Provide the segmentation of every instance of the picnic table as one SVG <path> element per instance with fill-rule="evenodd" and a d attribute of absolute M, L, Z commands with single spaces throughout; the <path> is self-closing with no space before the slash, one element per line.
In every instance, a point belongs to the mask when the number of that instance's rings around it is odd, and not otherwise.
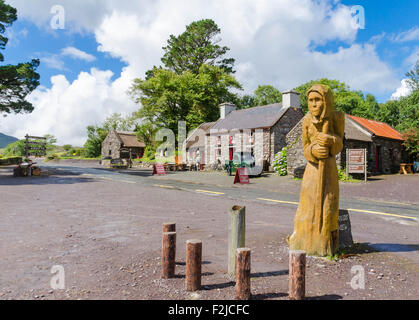
<path fill-rule="evenodd" d="M 128 167 L 128 163 L 126 163 L 121 159 L 112 159 L 110 162 L 111 169 L 112 168 L 127 169 Z"/>
<path fill-rule="evenodd" d="M 400 169 L 399 173 L 402 174 L 413 174 L 413 171 L 412 170 L 413 164 L 400 164 Z"/>

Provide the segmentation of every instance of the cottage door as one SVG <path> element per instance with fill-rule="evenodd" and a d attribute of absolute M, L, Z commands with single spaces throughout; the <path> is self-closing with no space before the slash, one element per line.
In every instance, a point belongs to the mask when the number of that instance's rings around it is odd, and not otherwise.
<path fill-rule="evenodd" d="M 381 172 L 381 146 L 377 146 L 376 149 L 376 172 Z"/>
<path fill-rule="evenodd" d="M 204 169 L 205 157 L 205 153 L 204 151 L 200 151 L 200 160 L 201 158 L 200 165 L 200 170 L 202 171 Z"/>

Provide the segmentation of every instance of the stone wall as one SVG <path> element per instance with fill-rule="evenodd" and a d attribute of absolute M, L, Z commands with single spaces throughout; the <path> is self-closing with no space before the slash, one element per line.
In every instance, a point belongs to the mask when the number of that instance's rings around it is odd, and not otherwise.
<path fill-rule="evenodd" d="M 111 157 L 112 159 L 116 159 L 120 158 L 120 154 L 121 142 L 117 135 L 115 131 L 110 131 L 106 138 L 105 139 L 102 143 L 102 159 L 104 158 Z"/>
<path fill-rule="evenodd" d="M 301 173 L 304 172 L 307 161 L 304 156 L 302 140 L 302 125 L 303 121 L 301 119 L 296 126 L 288 133 L 286 137 L 287 151 L 287 169 L 288 175 L 294 176 L 296 177 L 300 177 Z"/>
<path fill-rule="evenodd" d="M 272 127 L 271 132 L 271 152 L 269 156 L 269 161 L 271 164 L 274 158 L 275 154 L 279 153 L 282 149 L 288 145 L 286 138 L 287 134 L 295 127 L 304 116 L 304 112 L 299 108 L 289 108 L 277 123 Z"/>
<path fill-rule="evenodd" d="M 380 137 L 375 137 L 372 144 L 370 149 L 368 158 L 370 161 L 369 167 L 370 171 L 374 174 L 383 173 L 387 174 L 390 173 L 397 173 L 400 168 L 400 163 L 406 162 L 407 155 L 401 141 L 382 138 Z M 381 171 L 378 171 L 376 167 L 376 155 L 377 147 L 381 147 L 381 154 L 380 161 Z"/>

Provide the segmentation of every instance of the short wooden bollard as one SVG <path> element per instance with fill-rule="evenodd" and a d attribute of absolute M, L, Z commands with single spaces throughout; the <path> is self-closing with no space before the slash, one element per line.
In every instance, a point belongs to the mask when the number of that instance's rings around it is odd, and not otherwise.
<path fill-rule="evenodd" d="M 201 240 L 188 240 L 186 244 L 186 287 L 187 291 L 195 291 L 200 290 L 201 286 L 201 282 L 202 250 L 202 244 Z"/>
<path fill-rule="evenodd" d="M 162 233 L 171 232 L 176 232 L 176 223 L 170 222 L 166 223 L 163 223 L 162 228 Z"/>
<path fill-rule="evenodd" d="M 250 279 L 251 271 L 251 250 L 247 248 L 239 248 L 236 252 L 236 300 L 249 300 L 251 297 L 251 277 Z"/>
<path fill-rule="evenodd" d="M 162 256 L 161 260 L 162 268 L 162 278 L 164 279 L 173 278 L 175 274 L 175 268 L 176 246 L 176 232 L 164 232 L 162 239 Z"/>
<path fill-rule="evenodd" d="M 290 251 L 289 258 L 289 300 L 301 300 L 305 298 L 305 281 L 306 259 L 306 252 L 301 250 Z"/>
<path fill-rule="evenodd" d="M 230 219 L 229 229 L 228 266 L 228 273 L 230 277 L 234 278 L 236 269 L 236 249 L 245 247 L 245 207 L 235 206 L 231 208 L 229 215 Z"/>

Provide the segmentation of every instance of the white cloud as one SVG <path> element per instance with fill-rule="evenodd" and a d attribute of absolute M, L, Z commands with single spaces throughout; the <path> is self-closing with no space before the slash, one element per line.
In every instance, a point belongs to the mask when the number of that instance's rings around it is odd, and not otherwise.
<path fill-rule="evenodd" d="M 350 8 L 334 0 L 259 0 L 218 0 L 208 1 L 186 0 L 173 1 L 169 0 L 150 1 L 88 0 L 78 2 L 63 0 L 59 2 L 66 10 L 66 28 L 73 32 L 94 32 L 99 50 L 127 63 L 118 79 L 112 81 L 108 71 L 82 72 L 74 83 L 68 83 L 64 76 L 55 77 L 51 88 L 35 91 L 31 97 L 37 110 L 31 115 L 17 116 L 20 120 L 19 126 L 15 125 L 14 116 L 9 116 L 7 133 L 16 135 L 36 128 L 44 133 L 52 133 L 59 137 L 61 143 L 81 143 L 86 136 L 85 128 L 88 124 L 99 123 L 113 112 L 130 112 L 137 108 L 127 97 L 126 92 L 135 77 L 144 77 L 144 72 L 161 63 L 162 49 L 170 34 L 180 34 L 191 21 L 206 18 L 212 18 L 221 29 L 222 44 L 231 48 L 229 55 L 236 59 L 236 76 L 243 85 L 246 92 L 251 92 L 260 84 L 271 84 L 282 90 L 290 89 L 307 81 L 324 77 L 337 79 L 345 82 L 355 89 L 378 94 L 391 94 L 399 85 L 395 72 L 378 57 L 374 41 L 362 44 L 355 43 L 358 30 L 351 27 L 352 18 Z M 9 0 L 10 4 L 16 6 L 21 17 L 28 19 L 45 28 L 49 28 L 50 8 L 58 1 L 54 0 L 31 1 L 23 0 Z M 316 51 L 316 46 L 326 44 L 330 41 L 342 41 L 342 47 L 330 52 Z"/>
<path fill-rule="evenodd" d="M 79 59 L 83 60 L 87 62 L 92 62 L 96 60 L 96 57 L 93 55 L 87 53 L 74 47 L 67 47 L 63 49 L 61 53 L 64 56 L 68 56 L 75 59 Z"/>
<path fill-rule="evenodd" d="M 41 62 L 41 63 L 45 64 L 49 68 L 61 71 L 65 71 L 69 70 L 65 67 L 64 60 L 63 62 L 59 55 L 53 54 L 51 56 L 51 54 L 40 58 Z"/>
<path fill-rule="evenodd" d="M 392 36 L 392 40 L 396 42 L 401 42 L 418 41 L 419 39 L 419 27 L 413 27 L 412 29 L 408 30 L 397 35 L 398 36 L 394 35 Z"/>
<path fill-rule="evenodd" d="M 52 87 L 38 89 L 32 93 L 29 99 L 36 107 L 33 113 L 9 116 L 0 120 L 1 131 L 10 133 L 19 138 L 23 138 L 27 133 L 31 135 L 43 135 L 49 133 L 56 136 L 59 144 L 72 144 L 80 147 L 85 143 L 87 126 L 101 123 L 115 111 L 127 115 L 137 108 L 121 90 L 117 82 L 112 83 L 111 78 L 113 74 L 109 71 L 101 71 L 93 68 L 88 72 L 82 72 L 75 81 L 71 83 L 62 75 L 51 77 Z"/>
<path fill-rule="evenodd" d="M 411 89 L 408 84 L 407 79 L 403 79 L 401 82 L 401 86 L 392 94 L 391 99 L 396 100 L 409 95 L 411 93 Z"/>
<path fill-rule="evenodd" d="M 28 33 L 28 29 L 24 28 L 18 31 L 10 28 L 6 30 L 5 35 L 5 36 L 8 40 L 7 46 L 10 47 L 16 47 L 20 42 L 20 38 L 26 38 Z"/>

